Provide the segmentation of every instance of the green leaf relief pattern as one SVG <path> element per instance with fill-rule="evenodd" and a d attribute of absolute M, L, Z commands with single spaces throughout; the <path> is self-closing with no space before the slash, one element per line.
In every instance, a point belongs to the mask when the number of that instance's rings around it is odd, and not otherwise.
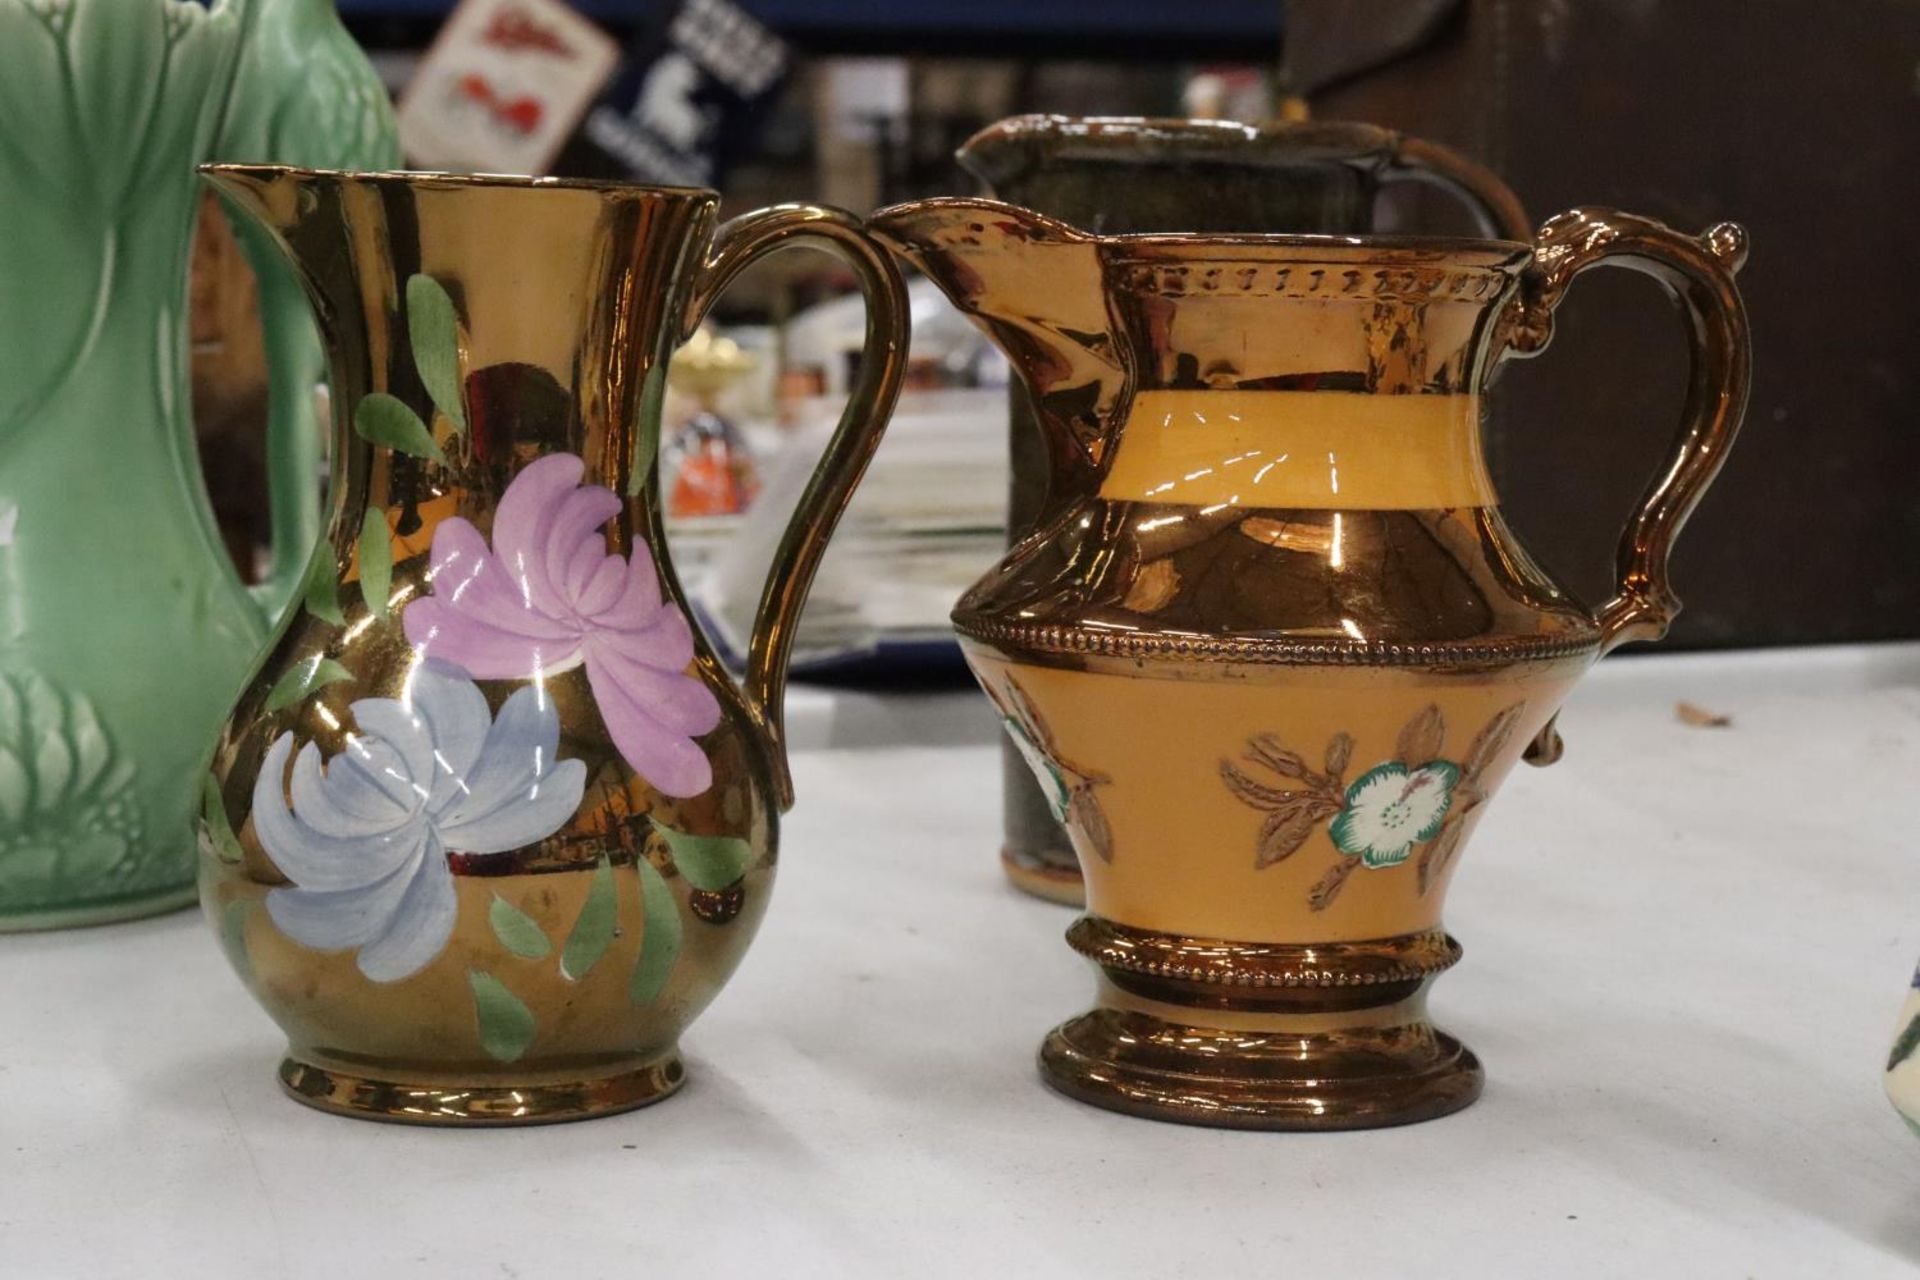
<path fill-rule="evenodd" d="M 1920 1014 L 1916 1014 L 1896 1039 L 1889 1056 L 1886 1070 L 1891 1071 L 1909 1058 L 1920 1048 Z"/>
<path fill-rule="evenodd" d="M 215 856 L 225 863 L 236 864 L 243 860 L 243 850 L 231 826 L 217 778 L 210 772 L 203 780 L 202 814 L 205 830 Z"/>
<path fill-rule="evenodd" d="M 752 852 L 750 845 L 740 837 L 696 835 L 681 832 L 655 821 L 654 828 L 666 840 L 678 870 L 694 888 L 709 891 L 723 890 L 742 876 L 751 860 Z"/>
<path fill-rule="evenodd" d="M 409 336 L 416 369 L 435 406 L 446 416 L 458 431 L 466 432 L 467 422 L 461 391 L 458 323 L 454 304 L 444 288 L 430 276 L 415 273 L 406 284 L 406 301 Z"/>
<path fill-rule="evenodd" d="M 551 953 L 552 944 L 540 926 L 527 914 L 495 893 L 489 908 L 489 922 L 498 941 L 512 954 L 527 959 L 542 959 Z"/>
<path fill-rule="evenodd" d="M 393 563 L 389 528 L 383 511 L 375 509 L 366 512 L 359 540 L 359 579 L 362 596 L 369 610 L 375 617 L 384 618 L 388 612 Z"/>
<path fill-rule="evenodd" d="M 337 661 L 323 657 L 316 657 L 301 662 L 286 672 L 271 689 L 265 703 L 265 711 L 271 713 L 299 703 L 323 686 L 354 680 L 353 675 Z"/>
<path fill-rule="evenodd" d="M 337 571 L 331 545 L 323 544 L 310 569 L 304 591 L 303 603 L 307 613 L 337 625 L 344 625 L 345 619 L 338 601 Z"/>
<path fill-rule="evenodd" d="M 357 433 L 370 442 L 413 456 L 444 462 L 445 456 L 426 425 L 410 407 L 398 398 L 386 393 L 374 392 L 363 397 L 355 408 L 354 427 Z"/>
<path fill-rule="evenodd" d="M 525 1004 L 498 979 L 485 971 L 469 970 L 469 980 L 474 998 L 479 1043 L 486 1053 L 498 1061 L 509 1062 L 517 1061 L 531 1044 L 537 1029 L 535 1017 Z"/>
<path fill-rule="evenodd" d="M 605 953 L 613 939 L 617 922 L 617 897 L 613 870 L 607 858 L 603 856 L 595 873 L 587 895 L 563 948 L 561 966 L 562 975 L 573 982 L 584 978 Z"/>
<path fill-rule="evenodd" d="M 130 789 L 137 770 L 118 752 L 89 699 L 80 691 L 62 689 L 32 670 L 0 674 L 0 899 L 9 909 L 24 910 L 69 901 L 78 887 L 109 880 L 131 892 L 181 881 L 184 872 L 172 842 L 147 842 L 141 809 Z"/>
<path fill-rule="evenodd" d="M 635 1005 L 649 1004 L 658 998 L 673 970 L 680 950 L 683 925 L 671 888 L 658 870 L 643 858 L 638 863 L 639 881 L 643 913 L 643 931 L 640 952 L 630 983 L 629 996 Z"/>

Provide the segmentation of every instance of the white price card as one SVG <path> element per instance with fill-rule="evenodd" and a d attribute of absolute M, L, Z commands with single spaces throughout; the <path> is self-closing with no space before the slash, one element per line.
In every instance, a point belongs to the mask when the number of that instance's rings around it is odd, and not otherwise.
<path fill-rule="evenodd" d="M 401 142 L 414 167 L 452 171 L 539 175 L 546 171 L 619 61 L 619 46 L 599 28 L 559 0 L 462 0 L 440 31 L 401 98 L 398 115 Z"/>

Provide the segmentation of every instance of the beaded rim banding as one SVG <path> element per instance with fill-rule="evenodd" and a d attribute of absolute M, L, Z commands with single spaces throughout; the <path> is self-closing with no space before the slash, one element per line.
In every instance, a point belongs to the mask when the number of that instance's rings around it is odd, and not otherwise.
<path fill-rule="evenodd" d="M 1072 625 L 998 622 L 956 612 L 952 621 L 961 635 L 983 644 L 1046 653 L 1083 654 L 1130 658 L 1152 658 L 1289 665 L 1387 666 L 1528 661 L 1591 654 L 1599 648 L 1598 632 L 1586 631 L 1564 636 L 1517 637 L 1495 641 L 1386 642 L 1382 641 L 1300 640 L 1253 637 L 1200 637 L 1112 631 Z"/>
<path fill-rule="evenodd" d="M 1296 946 L 1188 938 L 1133 928 L 1094 916 L 1085 916 L 1068 929 L 1067 940 L 1076 951 L 1106 968 L 1207 984 L 1253 987 L 1325 988 L 1367 986 L 1416 980 L 1448 969 L 1461 959 L 1461 946 L 1440 928 L 1383 939 Z"/>

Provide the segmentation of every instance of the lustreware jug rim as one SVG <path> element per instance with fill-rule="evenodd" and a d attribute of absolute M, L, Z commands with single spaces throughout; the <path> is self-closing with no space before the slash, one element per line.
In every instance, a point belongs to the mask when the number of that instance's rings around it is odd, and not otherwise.
<path fill-rule="evenodd" d="M 292 175 L 367 183 L 396 183 L 412 186 L 435 186 L 533 190 L 552 189 L 659 195 L 719 200 L 719 192 L 710 188 L 633 183 L 621 180 L 400 169 L 372 170 L 350 170 L 261 163 L 207 162 L 196 167 L 202 176 L 215 177 L 227 174 L 258 177 Z"/>
<path fill-rule="evenodd" d="M 1235 120 L 1139 115 L 1076 115 L 1043 112 L 1012 115 L 984 126 L 962 143 L 958 154 L 965 155 L 995 144 L 1053 144 L 1067 147 L 1088 146 L 1097 153 L 1111 147 L 1136 147 L 1143 141 L 1164 141 L 1185 146 L 1243 147 L 1251 143 L 1315 143 L 1357 159 L 1370 152 L 1390 147 L 1399 134 L 1385 127 L 1363 122 L 1306 120 L 1257 123 Z"/>
<path fill-rule="evenodd" d="M 1002 209 L 1040 228 L 1051 229 L 1088 244 L 1125 250 L 1192 250 L 1200 247 L 1230 257 L 1235 250 L 1297 250 L 1307 252 L 1347 249 L 1369 252 L 1402 250 L 1447 257 L 1486 255 L 1510 260 L 1511 269 L 1517 270 L 1533 257 L 1533 246 L 1523 241 L 1496 238 L 1418 234 L 1274 233 L 1240 232 L 1153 232 L 1097 233 L 1010 202 L 974 197 L 936 197 L 884 207 L 871 214 L 868 222 L 876 224 L 895 217 L 932 210 L 968 208 L 987 213 Z"/>

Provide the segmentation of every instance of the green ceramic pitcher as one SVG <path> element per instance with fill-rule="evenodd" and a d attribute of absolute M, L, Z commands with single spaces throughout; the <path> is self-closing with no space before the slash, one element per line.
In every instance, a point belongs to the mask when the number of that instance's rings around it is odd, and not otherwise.
<path fill-rule="evenodd" d="M 0 929 L 40 928 L 129 918 L 187 904 L 195 898 L 192 821 L 213 736 L 306 563 L 317 532 L 317 434 L 311 402 L 321 360 L 307 305 L 276 256 L 261 244 L 261 311 L 273 377 L 269 464 L 275 511 L 273 571 L 258 589 L 243 585 L 218 537 L 194 446 L 187 361 L 186 276 L 199 187 L 194 166 L 210 157 L 378 167 L 397 160 L 391 112 L 377 80 L 326 0 L 0 0 Z"/>

